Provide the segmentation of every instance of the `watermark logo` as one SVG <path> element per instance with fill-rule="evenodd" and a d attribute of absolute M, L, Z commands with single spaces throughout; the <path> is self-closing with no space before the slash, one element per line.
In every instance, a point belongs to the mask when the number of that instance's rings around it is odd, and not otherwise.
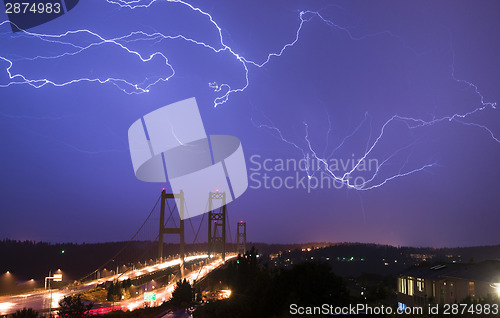
<path fill-rule="evenodd" d="M 349 158 L 332 158 L 324 160 L 309 156 L 308 154 L 303 158 L 299 159 L 291 158 L 265 158 L 257 154 L 253 154 L 250 158 L 249 176 L 251 189 L 270 189 L 274 190 L 285 189 L 291 190 L 296 189 L 304 189 L 310 194 L 311 190 L 320 189 L 341 189 L 345 187 L 360 189 L 368 182 L 365 176 L 368 172 L 375 173 L 379 168 L 379 163 L 377 159 L 355 158 L 354 154 Z"/>
<path fill-rule="evenodd" d="M 186 207 L 182 219 L 189 218 L 207 212 L 209 208 L 207 203 L 210 192 L 226 192 L 226 203 L 233 201 L 244 193 L 248 186 L 248 179 L 245 160 L 240 140 L 234 136 L 222 135 L 211 135 L 207 136 L 195 98 L 191 98 L 162 107 L 146 115 L 132 124 L 128 132 L 128 137 L 131 157 L 135 175 L 139 180 L 149 182 L 164 182 L 169 181 L 173 192 L 178 193 L 183 190 Z M 222 206 L 221 200 L 214 200 L 212 210 Z"/>

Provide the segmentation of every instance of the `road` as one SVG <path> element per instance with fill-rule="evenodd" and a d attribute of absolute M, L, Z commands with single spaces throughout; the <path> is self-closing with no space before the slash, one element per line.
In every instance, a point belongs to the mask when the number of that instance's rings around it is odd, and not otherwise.
<path fill-rule="evenodd" d="M 222 259 L 217 259 L 204 266 L 199 270 L 194 271 L 189 274 L 185 277 L 191 284 L 194 280 L 198 280 L 205 276 L 210 272 L 223 264 Z M 152 306 L 157 306 L 164 302 L 169 300 L 173 291 L 175 287 L 175 282 L 170 284 L 163 288 L 156 289 L 157 298 L 156 302 L 148 304 Z M 125 310 L 133 310 L 138 308 L 142 308 L 144 304 L 142 297 L 137 297 L 118 303 Z M 231 255 L 226 257 L 226 261 L 232 258 L 236 258 L 236 255 Z"/>
<path fill-rule="evenodd" d="M 149 266 L 122 274 L 115 275 L 96 280 L 94 280 L 78 286 L 72 286 L 61 289 L 44 290 L 31 293 L 7 296 L 0 297 L 0 315 L 12 313 L 25 307 L 39 311 L 50 309 L 48 307 L 57 308 L 60 300 L 67 296 L 89 289 L 93 288 L 106 281 L 112 281 L 118 278 L 119 281 L 124 280 L 155 272 L 170 267 L 180 265 L 181 259 L 174 259 L 162 263 Z M 191 282 L 196 279 L 200 279 L 214 269 L 222 265 L 222 259 L 217 259 L 204 266 L 199 270 L 194 271 L 185 277 Z M 144 302 L 141 296 L 124 301 L 115 303 L 115 309 L 132 310 L 144 307 Z M 163 288 L 160 288 L 156 291 L 157 295 L 157 301 L 148 305 L 156 306 L 169 299 L 176 283 L 172 283 Z M 184 258 L 186 262 L 198 259 L 208 258 L 206 254 L 202 255 L 195 255 Z M 225 258 L 227 260 L 237 256 L 231 255 Z"/>

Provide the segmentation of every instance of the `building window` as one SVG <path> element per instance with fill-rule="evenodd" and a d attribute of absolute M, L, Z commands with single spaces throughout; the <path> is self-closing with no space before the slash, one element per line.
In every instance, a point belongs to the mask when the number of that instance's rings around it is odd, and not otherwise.
<path fill-rule="evenodd" d="M 405 294 L 407 293 L 407 279 L 403 277 L 400 277 L 399 280 L 399 292 Z"/>
<path fill-rule="evenodd" d="M 475 284 L 472 280 L 470 283 L 469 281 L 469 296 L 474 297 L 475 297 Z"/>
<path fill-rule="evenodd" d="M 424 279 L 420 278 L 418 278 L 416 279 L 417 289 L 420 293 L 421 292 L 424 290 Z"/>
<path fill-rule="evenodd" d="M 408 277 L 408 293 L 406 293 L 410 296 L 413 296 L 414 292 L 414 288 L 413 279 L 412 277 Z"/>

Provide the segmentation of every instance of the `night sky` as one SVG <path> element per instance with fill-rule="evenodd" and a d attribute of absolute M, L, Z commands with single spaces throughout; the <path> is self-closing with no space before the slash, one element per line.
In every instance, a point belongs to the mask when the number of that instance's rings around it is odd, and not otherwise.
<path fill-rule="evenodd" d="M 13 33 L 8 22 L 0 24 L 0 188 L 0 238 L 60 242 L 96 242 L 126 240 L 134 233 L 150 211 L 165 184 L 146 183 L 135 179 L 128 147 L 127 130 L 134 121 L 157 108 L 195 96 L 208 134 L 230 134 L 241 139 L 250 178 L 248 190 L 228 207 L 234 237 L 237 220 L 247 221 L 248 241 L 275 242 L 346 241 L 421 246 L 465 246 L 500 243 L 500 169 L 500 110 L 493 108 L 500 99 L 500 5 L 499 1 L 161 1 L 128 1 L 141 7 L 126 6 L 126 0 L 82 0 L 75 8 L 56 19 L 23 32 Z M 297 182 L 327 176 L 322 165 L 320 171 L 300 170 L 277 171 L 276 162 L 316 157 L 345 163 L 364 157 L 379 162 L 378 171 L 356 171 L 351 175 L 373 180 L 356 189 L 337 183 L 337 188 L 309 189 L 301 187 Z M 264 172 L 277 183 L 290 176 L 292 189 L 255 189 Z M 272 171 L 256 171 L 257 163 L 267 159 Z M 3 5 L 0 21 L 8 20 Z M 202 216 L 192 219 L 196 228 Z M 345 171 L 332 171 L 341 178 Z"/>

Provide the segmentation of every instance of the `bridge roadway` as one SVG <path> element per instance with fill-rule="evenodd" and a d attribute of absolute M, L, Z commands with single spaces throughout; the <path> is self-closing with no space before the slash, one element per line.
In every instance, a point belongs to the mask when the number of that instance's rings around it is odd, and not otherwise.
<path fill-rule="evenodd" d="M 59 301 L 65 297 L 71 295 L 90 289 L 94 288 L 101 283 L 118 279 L 120 281 L 130 278 L 135 278 L 171 267 L 179 265 L 181 262 L 180 258 L 134 270 L 128 272 L 90 281 L 80 285 L 73 285 L 60 289 L 45 290 L 24 294 L 5 296 L 0 297 L 0 315 L 4 315 L 15 312 L 25 307 L 38 311 L 49 311 L 50 299 L 52 299 L 52 309 L 59 307 Z M 144 307 L 143 295 L 119 302 L 115 302 L 113 308 L 106 304 L 95 304 L 92 312 L 103 314 L 112 310 L 132 310 Z M 185 277 L 191 282 L 197 278 L 200 279 L 216 268 L 222 265 L 222 260 L 218 258 L 208 264 L 203 266 L 201 270 L 195 270 Z M 169 299 L 175 287 L 175 281 L 166 286 L 155 290 L 157 294 L 157 298 L 156 302 L 148 304 L 150 306 L 156 306 Z M 184 262 L 207 258 L 207 254 L 201 254 L 186 257 Z M 226 261 L 237 256 L 235 255 L 226 255 Z"/>

